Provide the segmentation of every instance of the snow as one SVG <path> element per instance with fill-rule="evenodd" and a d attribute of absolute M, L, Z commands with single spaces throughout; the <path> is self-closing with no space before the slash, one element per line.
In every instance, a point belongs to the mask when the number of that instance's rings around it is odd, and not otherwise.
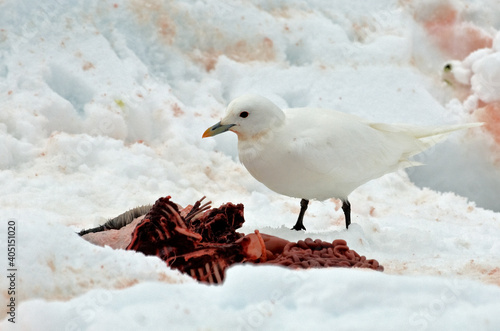
<path fill-rule="evenodd" d="M 341 329 L 398 329 L 390 326 L 407 325 L 409 329 L 422 329 L 431 325 L 436 329 L 471 329 L 500 323 L 496 301 L 500 292 L 498 288 L 488 288 L 473 281 L 453 281 L 430 277 L 411 278 L 363 271 L 345 270 L 314 270 L 294 272 L 280 268 L 245 266 L 231 269 L 224 286 L 201 286 L 197 284 L 164 284 L 145 282 L 125 290 L 93 290 L 66 303 L 58 302 L 45 303 L 40 300 L 33 300 L 24 305 L 25 312 L 36 319 L 23 324 L 26 328 L 49 330 L 74 330 L 87 327 L 92 330 L 121 329 L 131 330 L 136 329 L 163 330 L 170 327 L 180 330 L 198 329 L 203 330 L 274 330 L 278 329 L 295 330 L 301 325 L 311 328 L 337 327 Z M 318 283 L 335 284 L 320 292 L 316 291 Z M 197 307 L 192 302 L 202 302 L 203 306 Z M 366 294 L 347 299 L 360 292 Z"/>
<path fill-rule="evenodd" d="M 270 98 L 281 107 L 325 107 L 347 112 L 378 121 L 420 124 L 446 124 L 476 121 L 474 106 L 498 100 L 498 37 L 500 9 L 493 0 L 463 1 L 373 1 L 356 4 L 349 1 L 244 1 L 224 2 L 147 0 L 48 2 L 6 0 L 0 6 L 0 219 L 17 221 L 16 325 L 2 310 L 1 330 L 87 330 L 120 329 L 262 330 L 334 327 L 338 329 L 493 330 L 500 328 L 500 206 L 497 199 L 500 185 L 499 148 L 489 132 L 480 128 L 454 134 L 449 140 L 415 159 L 428 165 L 384 176 L 359 188 L 350 197 L 354 222 L 347 232 L 338 200 L 310 203 L 305 219 L 307 233 L 290 231 L 298 213 L 300 201 L 273 193 L 252 178 L 237 160 L 236 137 L 228 134 L 209 140 L 200 138 L 205 129 L 220 119 L 228 102 L 242 93 L 258 93 Z M 294 271 L 277 267 L 241 265 L 230 268 L 223 286 L 206 286 L 167 268 L 159 259 L 137 253 L 94 246 L 74 234 L 81 229 L 95 226 L 135 206 L 152 203 L 166 194 L 185 207 L 205 195 L 217 206 L 228 201 L 245 204 L 245 232 L 259 231 L 293 240 L 316 238 L 324 240 L 345 239 L 351 248 L 385 266 L 384 273 L 362 270 L 333 269 Z M 449 36 L 439 32 L 472 27 L 494 40 L 485 55 L 467 63 L 465 58 L 456 58 L 435 39 Z M 468 98 L 459 98 L 459 87 L 445 84 L 440 74 L 444 62 L 459 61 L 472 70 Z M 459 12 L 462 23 L 444 27 L 446 20 L 433 25 L 432 35 L 423 17 L 436 5 Z M 0 246 L 6 250 L 7 225 L 0 226 Z M 3 289 L 0 304 L 5 308 L 10 296 Z M 1 276 L 0 288 L 8 288 L 8 278 Z M 7 259 L 0 262 L 6 276 Z"/>

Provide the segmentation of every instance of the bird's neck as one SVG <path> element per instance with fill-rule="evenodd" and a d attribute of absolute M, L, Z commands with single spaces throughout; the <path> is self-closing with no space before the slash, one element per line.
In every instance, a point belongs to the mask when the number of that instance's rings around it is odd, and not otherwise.
<path fill-rule="evenodd" d="M 256 158 L 261 158 L 263 153 L 270 142 L 276 138 L 276 133 L 271 130 L 267 130 L 267 131 L 256 134 L 249 136 L 238 134 L 238 148 L 240 160 L 243 162 L 243 160 L 250 160 Z"/>
<path fill-rule="evenodd" d="M 239 143 L 240 142 L 242 142 L 252 144 L 260 143 L 265 142 L 270 140 L 274 134 L 273 134 L 272 130 L 265 130 L 267 131 L 262 131 L 257 133 L 251 134 L 249 134 L 237 133 Z"/>

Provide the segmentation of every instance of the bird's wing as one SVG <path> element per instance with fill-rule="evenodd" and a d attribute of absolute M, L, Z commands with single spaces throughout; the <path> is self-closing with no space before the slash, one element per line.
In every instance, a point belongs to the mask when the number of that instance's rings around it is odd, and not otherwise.
<path fill-rule="evenodd" d="M 394 141 L 389 138 L 391 134 L 373 127 L 367 121 L 352 115 L 339 112 L 320 109 L 295 109 L 289 115 L 288 132 L 293 132 L 286 145 L 291 162 L 296 162 L 310 171 L 320 174 L 330 174 L 341 177 L 347 181 L 366 181 L 397 169 L 404 148 L 408 141 Z M 299 113 L 299 111 L 308 112 L 308 116 Z"/>

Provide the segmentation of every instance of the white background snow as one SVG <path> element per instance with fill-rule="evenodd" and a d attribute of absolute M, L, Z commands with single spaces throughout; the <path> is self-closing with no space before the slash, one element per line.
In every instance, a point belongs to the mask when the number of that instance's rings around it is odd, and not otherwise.
<path fill-rule="evenodd" d="M 493 37 L 500 26 L 500 5 L 497 0 L 457 1 L 230 1 L 34 1 L 0 0 L 0 248 L 1 330 L 291 330 L 316 328 L 346 330 L 500 330 L 500 168 L 494 140 L 482 128 L 453 134 L 448 141 L 416 158 L 428 165 L 388 175 L 360 187 L 351 196 L 353 223 L 347 232 L 337 200 L 311 203 L 305 218 L 307 233 L 290 231 L 299 210 L 299 200 L 277 195 L 252 178 L 237 160 L 236 137 L 229 133 L 210 139 L 200 139 L 204 130 L 219 120 L 229 100 L 248 91 L 265 95 L 283 107 L 316 106 L 341 110 L 378 121 L 423 124 L 465 123 L 477 120 L 440 75 L 444 63 L 450 59 L 435 43 L 420 20 L 441 5 L 455 8 L 465 22 Z M 292 240 L 318 238 L 331 241 L 340 237 L 359 253 L 378 260 L 386 269 L 383 273 L 366 270 L 334 269 L 295 271 L 277 267 L 240 265 L 229 269 L 223 286 L 206 286 L 169 269 L 161 260 L 134 252 L 94 246 L 75 235 L 79 229 L 93 227 L 133 207 L 150 203 L 167 194 L 184 207 L 205 195 L 217 206 L 228 201 L 245 204 L 245 234 L 255 229 Z M 16 324 L 8 322 L 7 221 L 17 222 Z M 490 61 L 483 72 L 499 72 L 500 62 Z M 500 99 L 494 89 L 486 89 L 488 101 Z M 499 39 L 490 53 L 500 51 Z"/>

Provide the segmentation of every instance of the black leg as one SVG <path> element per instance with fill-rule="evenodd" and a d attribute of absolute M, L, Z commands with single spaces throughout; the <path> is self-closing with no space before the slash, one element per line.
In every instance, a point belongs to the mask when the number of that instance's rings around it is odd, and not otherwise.
<path fill-rule="evenodd" d="M 348 229 L 348 228 L 351 223 L 351 219 L 350 215 L 351 211 L 351 207 L 350 203 L 347 199 L 342 201 L 343 202 L 342 207 L 343 213 L 344 211 L 346 225 L 346 229 Z"/>
<path fill-rule="evenodd" d="M 303 218 L 308 206 L 309 200 L 303 199 L 302 199 L 300 203 L 301 209 L 296 223 L 292 229 L 292 230 L 296 230 L 298 231 L 302 230 L 306 230 L 306 229 L 303 224 Z"/>

